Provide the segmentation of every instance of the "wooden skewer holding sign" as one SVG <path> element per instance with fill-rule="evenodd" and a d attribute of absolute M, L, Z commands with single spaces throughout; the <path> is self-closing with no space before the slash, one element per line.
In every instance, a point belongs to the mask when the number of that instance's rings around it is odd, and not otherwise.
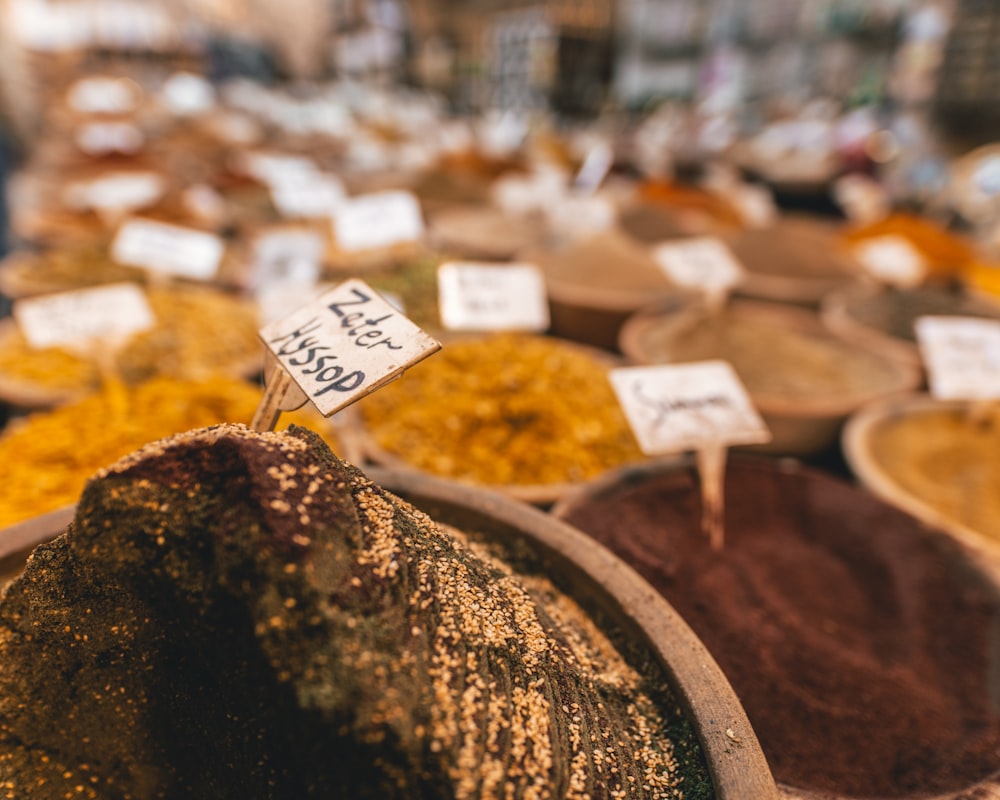
<path fill-rule="evenodd" d="M 440 343 L 428 335 L 360 279 L 350 279 L 293 313 L 262 328 L 258 334 L 267 348 L 266 391 L 250 425 L 256 430 L 273 430 L 282 410 L 292 410 L 311 401 L 323 416 L 328 417 L 399 376 L 406 369 L 440 349 Z"/>
<path fill-rule="evenodd" d="M 723 514 L 724 476 L 728 445 L 765 443 L 771 439 L 771 433 L 753 407 L 747 393 L 730 364 L 722 361 L 707 361 L 687 364 L 621 368 L 611 371 L 610 379 L 628 420 L 644 453 L 655 455 L 695 450 L 703 500 L 702 526 L 714 550 L 721 550 L 724 542 Z"/>

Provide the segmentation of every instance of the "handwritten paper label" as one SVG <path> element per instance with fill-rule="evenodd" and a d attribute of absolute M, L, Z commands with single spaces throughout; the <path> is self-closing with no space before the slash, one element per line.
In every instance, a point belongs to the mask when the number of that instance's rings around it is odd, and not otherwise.
<path fill-rule="evenodd" d="M 442 324 L 447 328 L 455 330 L 518 330 L 543 331 L 549 327 L 549 315 L 543 275 L 535 265 L 517 264 L 445 263 L 438 268 L 439 304 Z"/>
<path fill-rule="evenodd" d="M 216 275 L 224 250 L 224 244 L 220 238 L 205 232 L 145 219 L 132 219 L 123 224 L 116 235 L 111 248 L 112 258 L 118 263 L 195 280 L 209 280 Z"/>
<path fill-rule="evenodd" d="M 745 270 L 732 253 L 720 240 L 709 237 L 702 237 L 662 243 L 655 247 L 652 252 L 654 258 L 663 271 L 674 284 L 686 288 L 696 289 L 710 293 L 727 293 L 744 280 Z"/>
<path fill-rule="evenodd" d="M 87 182 L 73 183 L 66 189 L 65 199 L 69 206 L 82 209 L 131 210 L 147 207 L 158 201 L 166 191 L 166 181 L 162 176 L 152 172 L 140 172 L 113 172 Z"/>
<path fill-rule="evenodd" d="M 905 237 L 898 235 L 886 235 L 874 237 L 858 243 L 852 249 L 855 257 L 872 277 L 883 283 L 902 288 L 909 288 L 919 285 L 924 279 L 927 273 L 928 266 L 923 256 Z"/>
<path fill-rule="evenodd" d="M 135 284 L 123 283 L 18 300 L 14 305 L 12 312 L 26 341 L 33 348 L 61 347 L 72 350 L 87 350 L 99 342 L 111 346 L 153 326 L 156 320 L 142 289 Z"/>
<path fill-rule="evenodd" d="M 424 235 L 424 226 L 419 203 L 413 194 L 403 191 L 385 191 L 355 197 L 343 203 L 334 215 L 334 230 L 338 245 L 345 251 L 357 251 L 387 247 L 400 243 L 419 241 Z"/>
<path fill-rule="evenodd" d="M 132 123 L 122 122 L 103 122 L 83 125 L 76 130 L 75 139 L 78 147 L 87 155 L 96 156 L 108 155 L 114 153 L 133 154 L 141 150 L 146 140 L 139 128 Z"/>
<path fill-rule="evenodd" d="M 361 280 L 351 278 L 323 295 L 315 302 L 282 319 L 261 328 L 260 337 L 300 389 L 316 406 L 324 416 L 328 416 L 387 383 L 408 368 L 439 349 L 440 344 L 394 308 Z"/>
<path fill-rule="evenodd" d="M 652 455 L 685 451 L 712 445 L 760 444 L 768 442 L 772 435 L 754 408 L 746 391 L 732 367 L 725 361 L 706 361 L 697 363 L 620 368 L 610 371 L 611 382 L 643 452 Z"/>
<path fill-rule="evenodd" d="M 574 190 L 581 193 L 591 193 L 597 190 L 612 168 L 614 161 L 614 151 L 608 143 L 599 143 L 590 149 L 574 180 L 573 185 Z"/>
<path fill-rule="evenodd" d="M 764 228 L 772 225 L 777 221 L 779 214 L 772 192 L 765 187 L 753 184 L 741 183 L 734 187 L 728 198 L 736 209 L 742 220 L 750 228 Z"/>
<path fill-rule="evenodd" d="M 973 172 L 972 181 L 978 190 L 988 197 L 994 197 L 1000 193 L 1000 156 L 992 155 L 981 160 Z"/>
<path fill-rule="evenodd" d="M 211 84 L 200 76 L 190 73 L 175 73 L 166 80 L 162 88 L 162 93 L 165 104 L 174 113 L 180 115 L 191 115 L 201 113 L 212 109 L 215 104 L 215 92 Z"/>
<path fill-rule="evenodd" d="M 316 163 L 309 158 L 275 153 L 255 152 L 242 155 L 238 160 L 238 167 L 246 174 L 269 186 L 295 180 L 303 175 L 319 172 Z"/>
<path fill-rule="evenodd" d="M 304 171 L 271 183 L 270 187 L 272 200 L 279 213 L 288 218 L 318 218 L 331 216 L 345 200 L 346 194 L 343 184 L 334 176 L 320 172 Z"/>
<path fill-rule="evenodd" d="M 967 317 L 928 316 L 919 318 L 915 324 L 918 343 L 928 374 L 928 382 L 931 393 L 941 400 L 983 400 L 1000 398 L 1000 321 Z"/>
<path fill-rule="evenodd" d="M 105 114 L 115 114 L 124 113 L 134 110 L 138 103 L 139 92 L 136 86 L 128 80 L 118 78 L 93 76 L 76 81 L 70 88 L 67 97 L 67 103 L 73 110 L 84 113 Z"/>

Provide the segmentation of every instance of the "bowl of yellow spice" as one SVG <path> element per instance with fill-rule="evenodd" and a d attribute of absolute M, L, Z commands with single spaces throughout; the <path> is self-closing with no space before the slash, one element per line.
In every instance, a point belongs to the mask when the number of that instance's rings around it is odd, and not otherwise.
<path fill-rule="evenodd" d="M 258 319 L 255 306 L 237 297 L 209 288 L 179 287 L 151 290 L 147 294 L 150 307 L 156 319 L 154 326 L 135 335 L 113 355 L 113 365 L 102 366 L 96 358 L 57 347 L 32 348 L 12 319 L 0 321 L 0 398 L 13 405 L 28 408 L 52 406 L 80 398 L 98 389 L 102 379 L 102 369 L 111 369 L 124 383 L 135 384 L 160 374 L 180 379 L 212 376 L 249 377 L 259 372 L 263 364 L 262 351 L 257 333 Z"/>
<path fill-rule="evenodd" d="M 363 427 L 362 439 L 367 457 L 376 463 L 407 468 L 477 486 L 487 486 L 524 501 L 542 504 L 553 502 L 573 486 L 611 468 L 643 458 L 606 374 L 616 361 L 609 356 L 553 336 L 499 333 L 445 343 L 441 352 L 357 404 Z"/>
<path fill-rule="evenodd" d="M 1000 404 L 937 400 L 926 394 L 915 394 L 874 403 L 852 415 L 843 432 L 843 449 L 849 465 L 861 483 L 884 500 L 898 506 L 929 525 L 944 530 L 1000 567 Z"/>

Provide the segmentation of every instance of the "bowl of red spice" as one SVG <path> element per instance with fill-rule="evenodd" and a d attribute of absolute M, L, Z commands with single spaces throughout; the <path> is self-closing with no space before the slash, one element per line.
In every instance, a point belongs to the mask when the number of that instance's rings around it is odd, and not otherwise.
<path fill-rule="evenodd" d="M 702 533 L 700 488 L 693 464 L 646 464 L 605 476 L 557 503 L 552 513 L 590 535 L 636 569 L 686 620 L 720 665 L 742 701 L 779 786 L 787 796 L 799 798 L 981 798 L 1000 796 L 1000 655 L 996 647 L 1000 602 L 996 574 L 960 543 L 853 484 L 788 459 L 731 456 L 725 476 L 725 541 L 721 551 L 713 550 Z"/>

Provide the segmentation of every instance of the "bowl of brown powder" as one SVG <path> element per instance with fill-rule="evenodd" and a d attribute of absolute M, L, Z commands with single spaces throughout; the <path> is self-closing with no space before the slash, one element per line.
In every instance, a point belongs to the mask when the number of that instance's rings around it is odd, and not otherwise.
<path fill-rule="evenodd" d="M 701 493 L 693 462 L 680 466 L 646 465 L 602 478 L 555 505 L 554 515 L 586 532 L 631 565 L 670 602 L 707 646 L 740 696 L 781 789 L 790 798 L 986 798 L 1000 793 L 1000 677 L 996 638 L 1000 596 L 996 577 L 955 540 L 850 483 L 790 461 L 744 456 L 730 458 L 725 481 L 725 545 L 714 551 L 701 530 Z"/>

